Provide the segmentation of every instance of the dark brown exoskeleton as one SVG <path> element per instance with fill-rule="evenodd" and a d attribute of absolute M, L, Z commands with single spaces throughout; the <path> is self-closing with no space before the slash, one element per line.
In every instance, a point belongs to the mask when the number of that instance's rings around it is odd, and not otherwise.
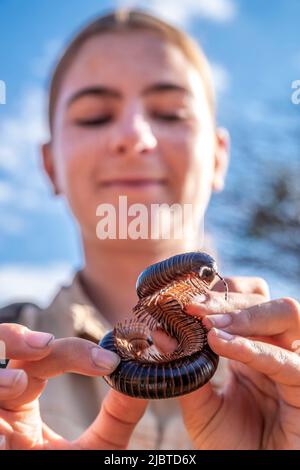
<path fill-rule="evenodd" d="M 136 289 L 139 299 L 137 304 L 133 309 L 134 318 L 122 324 L 117 324 L 113 331 L 108 332 L 99 344 L 103 347 L 117 353 L 121 358 L 121 362 L 115 371 L 105 379 L 110 386 L 123 393 L 138 398 L 156 399 L 173 397 L 185 394 L 193 391 L 207 383 L 215 372 L 218 364 L 218 356 L 212 351 L 207 342 L 207 331 L 200 320 L 185 313 L 184 309 L 191 301 L 195 295 L 207 292 L 216 276 L 223 280 L 226 288 L 225 298 L 227 299 L 227 285 L 217 272 L 217 266 L 212 257 L 202 252 L 191 252 L 177 255 L 150 266 L 143 271 L 138 278 L 136 285 Z M 163 354 L 158 351 L 152 341 L 151 332 L 162 328 L 169 335 L 177 339 L 178 344 L 175 352 Z"/>

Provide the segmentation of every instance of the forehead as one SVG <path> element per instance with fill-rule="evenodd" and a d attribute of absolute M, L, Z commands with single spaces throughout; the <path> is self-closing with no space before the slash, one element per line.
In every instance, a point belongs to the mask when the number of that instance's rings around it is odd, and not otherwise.
<path fill-rule="evenodd" d="M 104 84 L 118 89 L 124 93 L 129 92 L 139 93 L 146 86 L 154 82 L 169 81 L 187 88 L 193 95 L 198 94 L 203 86 L 200 74 L 179 48 L 170 42 L 149 31 L 108 33 L 92 37 L 85 42 L 78 52 L 66 73 L 62 85 L 61 95 L 68 95 L 81 88 L 95 83 Z"/>

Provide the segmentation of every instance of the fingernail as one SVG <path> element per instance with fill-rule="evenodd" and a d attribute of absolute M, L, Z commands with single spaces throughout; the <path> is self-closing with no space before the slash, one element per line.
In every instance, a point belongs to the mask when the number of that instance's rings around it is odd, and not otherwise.
<path fill-rule="evenodd" d="M 228 333 L 224 331 L 216 329 L 214 329 L 215 332 L 217 336 L 218 337 L 223 340 L 228 341 L 232 341 L 235 337 L 235 336 Z"/>
<path fill-rule="evenodd" d="M 0 379 L 0 387 L 9 388 L 16 384 L 23 376 L 25 371 L 21 370 L 17 372 L 16 371 L 16 370 L 11 369 L 7 369 L 1 374 Z"/>
<path fill-rule="evenodd" d="M 91 354 L 93 362 L 98 368 L 105 369 L 112 372 L 117 367 L 120 362 L 120 358 L 114 353 L 101 348 L 94 347 L 91 352 Z"/>
<path fill-rule="evenodd" d="M 224 328 L 227 327 L 232 324 L 232 316 L 229 314 L 220 314 L 216 315 L 210 315 L 205 317 L 205 324 L 210 327 Z"/>
<path fill-rule="evenodd" d="M 54 340 L 54 336 L 51 334 L 42 332 L 38 332 L 30 331 L 25 334 L 24 337 L 25 342 L 32 348 L 41 349 L 48 347 L 53 340 Z"/>

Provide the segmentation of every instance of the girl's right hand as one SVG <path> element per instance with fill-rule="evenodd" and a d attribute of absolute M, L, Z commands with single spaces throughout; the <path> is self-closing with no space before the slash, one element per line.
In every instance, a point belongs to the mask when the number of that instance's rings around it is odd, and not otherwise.
<path fill-rule="evenodd" d="M 77 373 L 96 377 L 110 374 L 117 366 L 119 362 L 118 356 L 111 352 L 103 349 L 89 341 L 77 338 L 68 338 L 56 340 L 51 334 L 32 331 L 23 326 L 15 324 L 0 324 L 0 340 L 6 349 L 6 355 L 10 360 L 7 369 L 0 369 L 0 449 L 121 449 L 126 448 L 133 429 L 145 410 L 146 402 L 142 400 L 138 401 L 112 391 L 107 396 L 103 403 L 100 413 L 92 425 L 74 442 L 68 441 L 54 432 L 42 421 L 39 406 L 39 398 L 45 387 L 48 379 L 69 372 Z"/>

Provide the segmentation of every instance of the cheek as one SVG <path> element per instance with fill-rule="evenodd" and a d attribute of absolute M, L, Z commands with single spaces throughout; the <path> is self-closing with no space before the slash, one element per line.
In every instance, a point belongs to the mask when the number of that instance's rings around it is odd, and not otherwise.
<path fill-rule="evenodd" d="M 86 217 L 91 217 L 95 218 L 96 208 L 99 203 L 97 196 L 96 177 L 100 170 L 99 167 L 101 164 L 100 159 L 103 154 L 101 138 L 96 133 L 80 132 L 76 130 L 73 131 L 61 133 L 60 139 L 57 139 L 57 143 L 55 149 L 57 177 L 60 191 L 65 195 L 72 210 L 77 219 L 81 220 Z"/>
<path fill-rule="evenodd" d="M 183 202 L 194 202 L 200 199 L 204 201 L 208 199 L 210 195 L 213 174 L 214 160 L 214 152 L 213 137 L 211 129 L 199 129 L 199 125 L 177 128 L 176 130 L 160 132 L 160 136 L 159 140 L 161 153 L 168 168 L 169 174 L 174 186 L 177 200 Z"/>
<path fill-rule="evenodd" d="M 101 156 L 101 143 L 98 135 L 86 132 L 81 132 L 76 129 L 75 131 L 66 131 L 60 135 L 55 150 L 59 180 L 62 185 L 62 190 L 66 191 L 73 186 L 78 186 L 80 182 L 80 186 L 86 187 L 95 173 L 97 162 L 97 157 Z"/>
<path fill-rule="evenodd" d="M 169 175 L 177 182 L 184 179 L 189 169 L 193 162 L 193 155 L 195 148 L 195 137 L 192 131 L 186 127 L 174 126 L 174 128 L 164 129 L 160 129 L 157 133 L 157 139 L 159 143 L 160 152 L 164 159 L 169 171 Z"/>

